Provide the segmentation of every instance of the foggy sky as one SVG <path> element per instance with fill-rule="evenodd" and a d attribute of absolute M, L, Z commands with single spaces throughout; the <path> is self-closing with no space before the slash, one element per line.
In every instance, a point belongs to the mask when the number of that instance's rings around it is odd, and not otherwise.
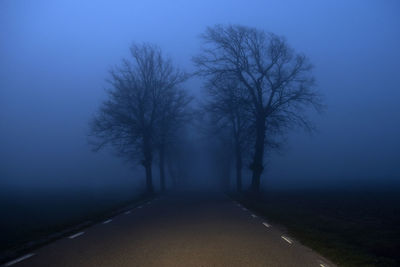
<path fill-rule="evenodd" d="M 109 68 L 119 63 L 122 58 L 128 56 L 128 47 L 133 42 L 155 42 L 182 68 L 193 72 L 191 57 L 199 53 L 200 41 L 199 36 L 207 26 L 218 24 L 241 24 L 267 30 L 286 37 L 290 45 L 300 52 L 304 52 L 315 66 L 315 74 L 318 86 L 325 97 L 327 108 L 323 115 L 311 114 L 319 130 L 311 136 L 301 131 L 290 134 L 284 153 L 269 155 L 264 184 L 278 186 L 313 184 L 333 184 L 351 180 L 370 181 L 388 181 L 400 178 L 400 50 L 400 4 L 397 0 L 371 1 L 183 1 L 27 1 L 2 0 L 0 7 L 0 185 L 11 184 L 86 184 L 133 183 L 140 170 L 133 172 L 131 167 L 106 151 L 96 154 L 91 152 L 87 142 L 88 122 L 105 96 L 104 90 Z M 202 85 L 200 79 L 194 79 L 184 85 L 196 96 L 201 96 Z"/>

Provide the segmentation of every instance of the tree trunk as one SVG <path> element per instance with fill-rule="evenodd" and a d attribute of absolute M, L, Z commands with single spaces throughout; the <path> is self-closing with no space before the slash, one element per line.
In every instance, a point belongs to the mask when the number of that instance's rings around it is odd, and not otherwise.
<path fill-rule="evenodd" d="M 223 157 L 222 160 L 221 179 L 221 186 L 223 190 L 228 190 L 229 188 L 231 172 L 231 165 L 230 158 L 228 157 Z"/>
<path fill-rule="evenodd" d="M 163 145 L 162 144 L 159 148 L 159 162 L 160 180 L 160 187 L 162 192 L 164 192 L 166 188 L 165 183 L 165 150 Z"/>
<path fill-rule="evenodd" d="M 145 161 L 144 165 L 146 173 L 146 182 L 147 192 L 149 193 L 153 193 L 152 176 L 152 166 L 151 162 Z"/>
<path fill-rule="evenodd" d="M 149 138 L 145 136 L 143 142 L 143 149 L 144 157 L 143 164 L 145 168 L 146 174 L 146 182 L 147 192 L 149 193 L 153 193 L 152 174 L 152 155 L 151 146 Z"/>
<path fill-rule="evenodd" d="M 252 172 L 252 183 L 251 188 L 253 192 L 258 193 L 260 189 L 260 181 L 261 175 L 263 171 L 264 143 L 265 143 L 265 120 L 263 116 L 259 116 L 259 118 L 257 118 L 256 125 L 256 139 L 254 153 L 253 162 L 251 166 Z"/>
<path fill-rule="evenodd" d="M 240 145 L 237 141 L 236 148 L 236 184 L 237 190 L 239 193 L 242 189 L 242 157 Z"/>
<path fill-rule="evenodd" d="M 178 187 L 177 186 L 177 179 L 176 175 L 177 175 L 175 171 L 173 169 L 173 164 L 171 158 L 172 157 L 167 157 L 167 166 L 170 178 L 172 179 L 172 183 L 174 188 Z"/>

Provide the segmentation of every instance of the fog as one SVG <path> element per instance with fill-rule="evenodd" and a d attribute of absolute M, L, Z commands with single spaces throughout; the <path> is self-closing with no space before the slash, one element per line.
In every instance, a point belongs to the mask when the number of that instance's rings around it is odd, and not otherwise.
<path fill-rule="evenodd" d="M 89 121 L 105 98 L 109 68 L 120 63 L 122 58 L 129 56 L 129 46 L 134 42 L 148 42 L 157 44 L 181 68 L 191 73 L 195 70 L 191 60 L 199 51 L 201 43 L 199 37 L 207 26 L 237 24 L 254 27 L 284 36 L 292 47 L 308 56 L 315 67 L 314 72 L 319 90 L 323 93 L 326 110 L 321 114 L 310 114 L 318 130 L 312 134 L 299 130 L 290 132 L 284 149 L 279 153 L 267 153 L 267 164 L 261 183 L 263 187 L 300 188 L 311 186 L 327 186 L 398 182 L 400 171 L 400 89 L 400 51 L 400 5 L 398 1 L 309 1 L 47 1 L 0 1 L 0 186 L 4 189 L 10 187 L 67 187 L 129 186 L 144 185 L 144 172 L 139 164 L 128 164 L 109 149 L 94 153 L 88 143 Z M 195 77 L 183 84 L 195 98 L 193 105 L 200 103 L 204 94 L 202 78 Z M 212 183 L 207 171 L 198 176 L 202 162 L 197 161 L 193 177 Z M 194 134 L 190 143 L 196 143 L 198 137 Z M 198 132 L 194 125 L 189 131 Z M 244 180 L 251 175 L 244 172 Z M 205 158 L 198 155 L 192 159 Z M 154 172 L 154 181 L 158 179 Z"/>

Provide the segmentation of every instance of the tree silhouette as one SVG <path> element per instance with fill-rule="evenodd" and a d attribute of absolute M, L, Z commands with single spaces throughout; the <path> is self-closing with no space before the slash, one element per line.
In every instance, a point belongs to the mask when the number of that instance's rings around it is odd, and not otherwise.
<path fill-rule="evenodd" d="M 264 167 L 264 153 L 270 131 L 283 130 L 296 125 L 308 128 L 313 127 L 303 111 L 310 105 L 319 111 L 321 107 L 321 99 L 315 88 L 314 78 L 312 74 L 312 67 L 305 55 L 296 53 L 282 37 L 253 28 L 236 25 L 224 26 L 218 25 L 213 27 L 209 27 L 202 36 L 204 43 L 201 53 L 193 59 L 198 69 L 198 74 L 217 80 L 224 79 L 228 76 L 233 77 L 246 89 L 246 96 L 250 101 L 251 112 L 254 120 L 254 144 L 253 159 L 250 167 L 252 171 L 252 190 L 258 193 L 260 186 L 260 180 Z"/>
<path fill-rule="evenodd" d="M 208 95 L 207 102 L 204 109 L 210 114 L 211 123 L 217 132 L 223 129 L 230 129 L 230 135 L 232 142 L 225 141 L 224 143 L 232 143 L 232 150 L 235 154 L 236 184 L 237 191 L 242 191 L 242 176 L 243 160 L 244 154 L 249 152 L 248 148 L 252 142 L 252 132 L 253 130 L 249 105 L 250 104 L 246 90 L 235 77 L 226 75 L 217 78 L 212 75 L 206 84 Z M 221 134 L 221 138 L 227 138 L 227 134 Z"/>
<path fill-rule="evenodd" d="M 170 117 L 166 116 L 166 109 L 176 113 L 186 102 L 180 100 L 184 94 L 177 88 L 188 76 L 174 67 L 170 59 L 164 57 L 159 47 L 149 44 L 133 44 L 130 48 L 132 58 L 123 60 L 121 65 L 110 71 L 111 77 L 109 81 L 111 87 L 108 91 L 108 99 L 103 102 L 98 112 L 91 121 L 91 135 L 96 139 L 92 141 L 95 151 L 108 144 L 112 145 L 120 155 L 130 160 L 136 159 L 144 166 L 146 173 L 147 192 L 153 192 L 152 172 L 153 152 L 161 139 L 160 135 L 168 135 L 160 125 L 168 124 Z"/>

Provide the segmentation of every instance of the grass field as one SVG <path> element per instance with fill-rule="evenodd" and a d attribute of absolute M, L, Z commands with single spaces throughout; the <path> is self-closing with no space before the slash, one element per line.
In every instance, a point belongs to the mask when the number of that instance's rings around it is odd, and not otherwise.
<path fill-rule="evenodd" d="M 247 207 L 256 211 L 271 222 L 284 226 L 289 233 L 303 244 L 312 248 L 340 266 L 400 266 L 400 190 L 396 189 L 362 190 L 342 190 L 338 189 L 329 191 L 314 190 L 270 192 L 263 197 L 255 198 L 248 194 L 233 194 L 232 196 L 240 201 Z"/>
<path fill-rule="evenodd" d="M 3 260 L 20 248 L 30 242 L 43 239 L 50 235 L 68 228 L 73 227 L 86 221 L 96 221 L 108 216 L 117 209 L 145 198 L 145 196 L 128 188 L 109 188 L 100 190 L 90 190 L 86 189 L 78 190 L 33 190 L 3 191 L 0 195 L 0 211 L 1 215 L 0 226 L 1 231 L 0 240 L 0 262 Z"/>

